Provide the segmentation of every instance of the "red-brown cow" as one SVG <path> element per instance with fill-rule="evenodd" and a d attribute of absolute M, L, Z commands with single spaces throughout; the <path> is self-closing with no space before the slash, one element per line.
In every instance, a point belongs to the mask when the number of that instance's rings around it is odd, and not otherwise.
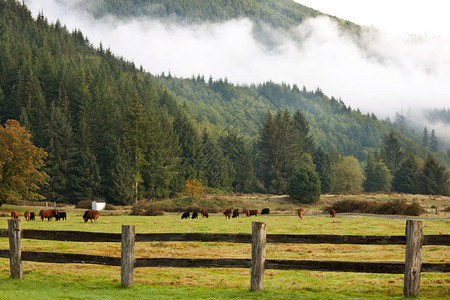
<path fill-rule="evenodd" d="M 330 217 L 333 218 L 335 217 L 336 213 L 337 212 L 333 209 L 331 209 L 329 213 L 330 213 Z"/>
<path fill-rule="evenodd" d="M 39 214 L 43 222 L 44 218 L 47 218 L 48 220 L 49 221 L 58 214 L 58 211 L 55 209 L 50 210 L 51 209 L 47 210 L 40 210 Z"/>
<path fill-rule="evenodd" d="M 84 221 L 87 222 L 89 220 L 91 220 L 91 224 L 94 220 L 97 224 L 98 222 L 99 216 L 99 212 L 96 210 L 88 210 L 87 212 L 86 210 L 83 216 Z"/>
<path fill-rule="evenodd" d="M 19 217 L 19 213 L 16 211 L 11 211 L 11 218 L 14 219 L 18 219 Z"/>
<path fill-rule="evenodd" d="M 204 217 L 208 218 L 209 216 L 208 211 L 206 209 L 202 209 L 200 213 L 201 213 L 203 219 L 203 217 Z"/>
<path fill-rule="evenodd" d="M 250 210 L 244 209 L 244 211 L 243 212 L 248 216 L 246 217 L 253 216 L 258 216 L 258 210 Z"/>
<path fill-rule="evenodd" d="M 30 217 L 31 215 L 29 211 L 25 211 L 24 216 L 27 221 L 30 221 Z"/>
<path fill-rule="evenodd" d="M 226 216 L 224 217 L 228 217 L 229 220 L 232 214 L 232 209 L 228 209 L 226 210 L 222 213 Z"/>
<path fill-rule="evenodd" d="M 305 212 L 303 208 L 299 208 L 297 212 L 300 219 L 304 219 L 303 218 Z"/>

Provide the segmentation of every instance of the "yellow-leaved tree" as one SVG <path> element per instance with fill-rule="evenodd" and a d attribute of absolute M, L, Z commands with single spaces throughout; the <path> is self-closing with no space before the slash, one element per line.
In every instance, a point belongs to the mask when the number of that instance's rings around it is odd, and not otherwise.
<path fill-rule="evenodd" d="M 185 192 L 192 198 L 190 199 L 196 198 L 200 198 L 203 194 L 203 187 L 200 179 L 189 179 L 186 184 Z"/>
<path fill-rule="evenodd" d="M 42 195 L 38 194 L 41 185 L 47 182 L 48 176 L 45 172 L 38 170 L 44 166 L 44 159 L 47 154 L 44 150 L 33 145 L 31 139 L 32 135 L 25 127 L 21 126 L 17 120 L 8 120 L 4 126 L 0 124 L 0 206 L 7 201 L 11 200 L 28 199 L 30 200 L 43 199 Z"/>

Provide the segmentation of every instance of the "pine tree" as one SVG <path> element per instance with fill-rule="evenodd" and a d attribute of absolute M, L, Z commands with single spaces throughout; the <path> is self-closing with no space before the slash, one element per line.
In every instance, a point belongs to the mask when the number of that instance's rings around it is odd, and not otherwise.
<path fill-rule="evenodd" d="M 232 130 L 226 133 L 226 135 L 221 137 L 219 141 L 225 156 L 230 160 L 232 167 L 236 172 L 232 184 L 235 191 L 240 192 L 250 192 L 255 182 L 252 152 L 251 146 L 245 142 L 244 138 L 236 133 L 236 131 Z"/>
<path fill-rule="evenodd" d="M 415 158 L 411 151 L 407 150 L 405 156 L 399 168 L 395 174 L 393 179 L 392 186 L 392 190 L 396 192 L 405 193 L 415 193 L 417 190 L 417 177 L 419 174 L 419 168 Z"/>
<path fill-rule="evenodd" d="M 287 193 L 292 197 L 296 199 L 301 203 L 312 203 L 318 201 L 320 198 L 321 193 L 319 176 L 315 170 L 313 163 L 303 163 L 300 167 L 298 171 L 290 178 L 289 183 L 287 189 Z"/>
<path fill-rule="evenodd" d="M 365 171 L 365 176 L 366 178 L 363 184 L 364 190 L 366 192 L 377 192 L 379 191 L 390 192 L 391 186 L 392 177 L 389 170 L 385 164 L 381 161 L 376 161 L 372 154 L 369 154 Z"/>
<path fill-rule="evenodd" d="M 444 165 L 439 164 L 434 157 L 429 153 L 421 171 L 418 178 L 418 186 L 420 194 L 443 195 L 449 195 L 450 174 Z"/>
<path fill-rule="evenodd" d="M 96 157 L 90 150 L 86 150 L 81 153 L 77 165 L 74 169 L 74 173 L 71 187 L 74 199 L 78 201 L 85 200 L 92 200 L 101 198 L 101 188 L 100 190 L 102 180 L 100 175 L 99 168 Z"/>
<path fill-rule="evenodd" d="M 384 140 L 381 151 L 381 156 L 384 162 L 391 172 L 391 174 L 395 174 L 401 162 L 404 155 L 397 137 L 393 131 L 390 131 L 388 135 L 385 135 Z"/>
<path fill-rule="evenodd" d="M 328 193 L 332 192 L 333 186 L 332 168 L 333 166 L 332 160 L 329 154 L 328 155 L 322 147 L 318 147 L 314 152 L 313 157 L 313 161 L 316 166 L 316 170 L 319 176 L 321 183 L 321 193 Z"/>
<path fill-rule="evenodd" d="M 438 142 L 435 132 L 434 128 L 431 132 L 430 141 L 430 150 L 433 152 L 437 152 L 438 150 Z"/>
<path fill-rule="evenodd" d="M 108 194 L 110 199 L 112 203 L 122 205 L 128 205 L 132 204 L 136 197 L 135 188 L 135 177 L 136 173 L 135 166 L 135 158 L 133 157 L 123 149 L 118 149 L 116 158 L 113 165 L 112 178 L 112 184 L 109 188 Z"/>
<path fill-rule="evenodd" d="M 429 137 L 427 127 L 424 127 L 423 135 L 422 140 L 422 144 L 423 146 L 428 147 L 429 145 Z"/>

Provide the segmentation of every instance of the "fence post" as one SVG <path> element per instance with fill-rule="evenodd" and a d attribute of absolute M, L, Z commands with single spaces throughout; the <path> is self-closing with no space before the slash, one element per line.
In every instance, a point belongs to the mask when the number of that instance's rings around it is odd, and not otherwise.
<path fill-rule="evenodd" d="M 404 286 L 404 296 L 407 297 L 414 296 L 412 297 L 418 296 L 420 291 L 421 259 L 421 249 L 423 241 L 423 222 L 419 221 L 407 220 L 406 227 L 406 246 L 405 263 Z"/>
<path fill-rule="evenodd" d="M 10 257 L 10 273 L 13 278 L 17 278 L 22 279 L 23 277 L 23 273 L 21 257 L 21 226 L 20 219 L 8 219 L 8 231 L 9 239 L 10 253 L 9 251 Z"/>
<path fill-rule="evenodd" d="M 121 285 L 128 287 L 133 286 L 134 270 L 134 266 L 135 260 L 134 256 L 135 242 L 135 225 L 122 225 L 121 250 Z"/>
<path fill-rule="evenodd" d="M 266 242 L 267 228 L 267 224 L 263 222 L 252 222 L 252 250 L 251 273 L 251 290 L 255 291 L 263 289 L 264 279 L 265 264 L 266 252 Z"/>

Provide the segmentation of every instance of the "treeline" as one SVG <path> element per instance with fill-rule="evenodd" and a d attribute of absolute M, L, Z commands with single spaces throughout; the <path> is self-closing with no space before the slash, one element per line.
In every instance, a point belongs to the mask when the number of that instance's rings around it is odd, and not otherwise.
<path fill-rule="evenodd" d="M 341 100 L 329 99 L 318 89 L 313 92 L 293 86 L 269 83 L 248 87 L 236 87 L 224 80 L 205 79 L 201 76 L 191 79 L 178 79 L 168 75 L 155 77 L 136 68 L 133 63 L 114 57 L 109 49 L 95 49 L 80 31 L 69 32 L 58 22 L 50 25 L 42 14 L 34 20 L 24 4 L 11 0 L 0 0 L 0 121 L 2 125 L 9 119 L 17 120 L 31 132 L 33 143 L 47 152 L 44 170 L 50 179 L 40 192 L 50 201 L 74 203 L 87 199 L 103 199 L 116 204 L 130 204 L 137 198 L 166 197 L 184 191 L 187 179 L 199 179 L 207 188 L 240 192 L 268 192 L 280 194 L 289 193 L 299 197 L 295 187 L 308 182 L 305 186 L 311 187 L 309 197 L 300 201 L 313 201 L 320 193 L 352 191 L 348 182 L 341 182 L 346 173 L 362 168 L 354 155 L 360 159 L 381 145 L 380 141 L 389 127 L 371 115 L 366 116 L 346 106 Z M 417 153 L 424 150 L 399 132 L 398 136 L 402 146 Z M 361 187 L 364 178 L 360 177 L 355 185 Z M 6 164 L 0 164 L 5 173 Z"/>
<path fill-rule="evenodd" d="M 103 17 L 108 15 L 112 15 L 125 18 L 147 16 L 164 20 L 178 21 L 185 23 L 221 22 L 245 17 L 259 23 L 269 24 L 276 28 L 288 28 L 294 25 L 298 25 L 304 19 L 310 17 L 314 17 L 322 13 L 289 0 L 270 0 L 266 1 L 250 0 L 245 1 L 239 0 L 231 0 L 227 1 L 215 0 L 197 0 L 185 1 L 163 0 L 110 0 L 108 1 L 83 1 L 78 3 L 78 7 L 86 10 L 91 13 L 96 17 Z"/>

